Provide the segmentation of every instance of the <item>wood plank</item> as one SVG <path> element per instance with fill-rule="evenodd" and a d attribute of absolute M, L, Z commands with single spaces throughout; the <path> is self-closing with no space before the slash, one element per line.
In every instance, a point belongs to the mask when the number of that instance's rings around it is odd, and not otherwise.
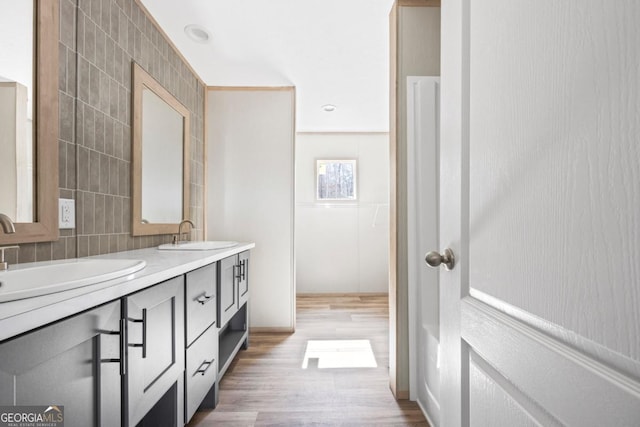
<path fill-rule="evenodd" d="M 398 5 L 404 7 L 441 7 L 441 0 L 398 0 Z"/>
<path fill-rule="evenodd" d="M 293 328 L 287 327 L 254 327 L 250 328 L 250 334 L 259 333 L 263 333 L 284 334 L 289 334 L 293 332 L 294 332 Z"/>
<path fill-rule="evenodd" d="M 384 295 L 350 295 L 328 296 L 297 296 L 297 328 L 294 334 L 270 333 L 251 333 L 251 346 L 245 351 L 240 351 L 220 383 L 220 401 L 216 409 L 197 413 L 188 426 L 237 425 L 341 425 L 358 426 L 387 425 L 402 426 L 408 425 L 429 426 L 417 404 L 406 400 L 396 401 L 389 387 L 389 360 L 388 297 Z M 306 370 L 302 367 L 308 340 L 369 340 L 377 364 L 376 368 L 320 368 L 310 361 Z"/>
<path fill-rule="evenodd" d="M 221 412 L 216 415 L 218 415 L 215 420 L 209 419 L 207 417 L 210 411 L 204 411 L 200 412 L 197 412 L 192 419 L 190 425 L 197 425 L 205 427 L 208 426 L 247 426 L 254 425 L 258 415 L 258 412 Z"/>

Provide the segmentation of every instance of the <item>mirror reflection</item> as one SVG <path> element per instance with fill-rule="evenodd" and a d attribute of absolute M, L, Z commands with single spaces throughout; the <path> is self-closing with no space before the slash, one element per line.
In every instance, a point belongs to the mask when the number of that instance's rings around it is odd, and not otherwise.
<path fill-rule="evenodd" d="M 2 43 L 0 59 L 0 180 L 2 187 L 0 202 L 0 212 L 6 215 L 15 222 L 32 222 L 34 218 L 34 131 L 34 77 L 34 1 L 0 0 L 0 39 Z"/>
<path fill-rule="evenodd" d="M 170 93 L 138 65 L 133 64 L 134 97 L 133 108 L 133 148 L 132 165 L 133 169 L 132 226 L 132 235 L 175 234 L 179 224 L 183 218 L 189 218 L 189 111 Z"/>
<path fill-rule="evenodd" d="M 151 223 L 179 223 L 182 219 L 182 208 L 183 150 L 182 146 L 183 128 L 183 116 L 175 110 L 152 91 L 145 87 L 142 96 L 142 190 L 141 221 Z"/>

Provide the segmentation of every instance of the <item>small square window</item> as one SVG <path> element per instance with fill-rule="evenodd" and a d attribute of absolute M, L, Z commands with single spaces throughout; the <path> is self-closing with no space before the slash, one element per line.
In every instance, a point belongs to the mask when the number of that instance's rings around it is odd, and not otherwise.
<path fill-rule="evenodd" d="M 316 170 L 317 186 L 317 200 L 356 200 L 356 160 L 317 160 Z"/>

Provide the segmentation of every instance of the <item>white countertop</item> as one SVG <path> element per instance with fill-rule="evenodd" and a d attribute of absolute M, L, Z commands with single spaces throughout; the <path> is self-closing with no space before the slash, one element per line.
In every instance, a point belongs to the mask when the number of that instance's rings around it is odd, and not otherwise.
<path fill-rule="evenodd" d="M 255 247 L 254 243 L 243 242 L 234 247 L 217 250 L 197 251 L 165 251 L 151 248 L 113 253 L 89 258 L 145 260 L 146 267 L 128 276 L 70 290 L 32 298 L 0 303 L 0 341 L 103 304 L 185 273 Z"/>

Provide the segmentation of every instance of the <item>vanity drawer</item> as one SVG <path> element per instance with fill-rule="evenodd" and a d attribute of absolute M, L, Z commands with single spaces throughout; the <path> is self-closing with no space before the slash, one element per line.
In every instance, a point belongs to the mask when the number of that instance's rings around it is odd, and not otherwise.
<path fill-rule="evenodd" d="M 209 326 L 215 323 L 216 317 L 216 284 L 217 276 L 216 263 L 214 263 L 187 273 L 186 282 L 186 297 L 185 301 L 186 315 L 186 343 L 188 348 Z"/>
<path fill-rule="evenodd" d="M 218 335 L 216 326 L 212 326 L 186 350 L 185 391 L 185 411 L 187 423 L 189 421 L 217 379 L 218 365 Z"/>

